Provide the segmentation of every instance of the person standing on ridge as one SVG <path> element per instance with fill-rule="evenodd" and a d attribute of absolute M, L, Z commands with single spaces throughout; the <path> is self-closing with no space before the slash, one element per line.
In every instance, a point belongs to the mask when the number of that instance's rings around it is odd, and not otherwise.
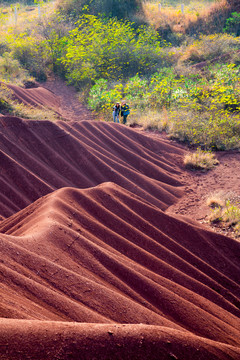
<path fill-rule="evenodd" d="M 126 102 L 125 100 L 122 101 L 121 110 L 121 115 L 123 118 L 123 124 L 126 124 L 127 120 L 127 117 L 130 113 L 129 106 Z"/>
<path fill-rule="evenodd" d="M 121 109 L 120 104 L 118 101 L 114 106 L 113 109 L 113 121 L 119 123 L 119 114 Z"/>

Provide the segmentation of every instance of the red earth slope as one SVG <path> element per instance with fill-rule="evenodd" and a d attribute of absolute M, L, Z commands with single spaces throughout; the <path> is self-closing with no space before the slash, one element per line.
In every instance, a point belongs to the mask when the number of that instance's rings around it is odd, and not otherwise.
<path fill-rule="evenodd" d="M 129 190 L 161 208 L 165 209 L 176 201 L 182 194 L 182 183 L 181 178 L 183 174 L 179 166 L 184 152 L 176 146 L 167 144 L 160 140 L 152 140 L 126 127 L 111 123 L 91 121 L 73 122 L 27 121 L 17 118 L 4 116 L 0 118 L 0 189 L 0 216 L 7 217 L 25 207 L 42 196 L 64 186 L 83 188 L 94 186 L 106 181 L 111 181 Z"/>
<path fill-rule="evenodd" d="M 6 360 L 104 359 L 108 360 L 125 359 L 190 359 L 231 359 L 238 360 L 240 356 L 239 310 L 240 306 L 240 248 L 238 241 L 207 231 L 199 225 L 186 222 L 162 212 L 178 201 L 183 192 L 186 175 L 182 168 L 182 157 L 186 151 L 159 138 L 153 139 L 121 125 L 91 121 L 71 122 L 26 121 L 17 118 L 0 117 L 0 215 L 3 219 L 0 224 L 0 358 Z M 49 106 L 59 110 L 59 105 L 54 94 L 40 88 L 23 91 L 15 88 L 15 94 L 18 100 L 34 106 Z"/>
<path fill-rule="evenodd" d="M 60 99 L 51 91 L 42 87 L 38 87 L 27 89 L 22 88 L 16 85 L 4 84 L 0 82 L 0 85 L 3 85 L 10 89 L 12 93 L 14 99 L 21 103 L 28 106 L 39 107 L 45 107 L 49 108 L 53 110 L 57 113 L 59 113 L 60 101 Z"/>
<path fill-rule="evenodd" d="M 239 265 L 240 245 L 234 240 L 212 233 L 169 216 L 153 205 L 113 183 L 105 183 L 89 189 L 63 188 L 48 195 L 1 223 L 1 289 L 0 306 L 1 316 L 0 339 L 5 354 L 9 354 L 7 359 L 92 359 L 94 352 L 102 359 L 131 358 L 161 359 L 181 358 L 183 350 L 185 359 L 199 359 L 205 356 L 210 359 L 238 359 L 240 354 L 239 341 L 239 309 L 240 287 Z M 81 347 L 81 357 L 76 356 Z M 14 347 L 9 340 L 14 339 Z M 33 353 L 29 346 L 34 348 Z M 83 324 L 70 324 L 76 322 Z"/>

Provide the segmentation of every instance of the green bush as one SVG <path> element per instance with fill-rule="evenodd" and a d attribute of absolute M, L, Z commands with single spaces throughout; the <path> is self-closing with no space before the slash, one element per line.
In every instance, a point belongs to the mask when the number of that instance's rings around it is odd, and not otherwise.
<path fill-rule="evenodd" d="M 8 42 L 8 46 L 11 52 L 11 56 L 20 63 L 20 65 L 28 71 L 30 75 L 35 77 L 37 80 L 44 81 L 47 77 L 46 73 L 48 60 L 47 55 L 46 48 L 42 40 L 34 36 L 30 36 L 24 32 L 23 34 L 17 35 L 11 34 L 7 36 Z"/>
<path fill-rule="evenodd" d="M 131 107 L 131 118 L 134 123 L 138 122 L 146 128 L 165 129 L 172 137 L 184 142 L 207 149 L 226 150 L 240 147 L 240 123 L 239 119 L 240 105 L 240 66 L 230 65 L 217 65 L 202 74 L 191 74 L 181 75 L 172 68 L 164 68 L 148 78 L 137 75 L 123 82 L 115 82 L 99 79 L 91 89 L 88 100 L 89 107 L 96 111 L 110 112 L 114 102 L 126 97 Z M 150 116 L 154 116 L 154 121 L 151 120 Z"/>
<path fill-rule="evenodd" d="M 11 54 L 6 52 L 1 56 L 0 57 L 0 81 L 7 83 L 14 83 L 18 85 L 23 85 L 26 81 L 31 80 L 31 79 L 27 70 L 23 69 L 18 61 L 12 58 Z"/>
<path fill-rule="evenodd" d="M 231 17 L 226 20 L 226 24 L 224 30 L 225 32 L 235 34 L 236 36 L 240 36 L 240 13 L 235 12 L 231 14 Z"/>
<path fill-rule="evenodd" d="M 62 62 L 66 70 L 68 80 L 76 85 L 92 82 L 100 78 L 118 80 L 121 78 L 127 78 L 136 74 L 148 74 L 156 71 L 158 67 L 170 60 L 170 56 L 165 51 L 159 37 L 154 29 L 150 27 L 142 26 L 136 31 L 129 22 L 124 22 L 113 19 L 108 20 L 100 19 L 92 15 L 83 15 L 77 23 L 78 26 L 70 32 L 66 44 L 65 53 L 62 58 Z"/>

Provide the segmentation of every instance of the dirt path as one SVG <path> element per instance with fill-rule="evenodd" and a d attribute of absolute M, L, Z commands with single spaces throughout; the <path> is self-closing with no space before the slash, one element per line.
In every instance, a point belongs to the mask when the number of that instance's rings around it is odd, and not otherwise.
<path fill-rule="evenodd" d="M 180 199 L 178 203 L 167 209 L 168 214 L 176 214 L 186 216 L 193 220 L 205 223 L 208 228 L 212 228 L 231 237 L 232 235 L 231 231 L 210 227 L 207 220 L 210 210 L 206 204 L 207 198 L 213 193 L 221 191 L 234 193 L 236 197 L 240 197 L 240 171 L 239 167 L 240 161 L 240 152 L 218 152 L 216 155 L 220 163 L 215 169 L 207 172 L 195 171 L 186 171 L 186 175 L 184 180 L 186 184 L 184 196 Z M 52 91 L 60 98 L 62 116 L 68 120 L 72 120 L 76 121 L 83 120 L 92 120 L 96 119 L 89 109 L 80 102 L 77 98 L 75 89 L 71 86 L 67 86 L 64 81 L 59 79 L 49 80 L 42 86 Z M 159 137 L 163 140 L 169 143 L 173 143 L 173 141 L 168 139 L 164 134 L 148 131 L 146 135 L 153 138 Z M 136 128 L 135 131 L 144 131 L 140 128 Z M 182 144 L 178 146 L 187 149 Z"/>
<path fill-rule="evenodd" d="M 78 100 L 76 91 L 73 86 L 68 86 L 63 80 L 59 79 L 49 79 L 48 81 L 40 85 L 51 91 L 60 98 L 60 112 L 63 118 L 72 121 L 89 120 L 93 120 L 96 118 L 91 111 L 84 105 Z"/>

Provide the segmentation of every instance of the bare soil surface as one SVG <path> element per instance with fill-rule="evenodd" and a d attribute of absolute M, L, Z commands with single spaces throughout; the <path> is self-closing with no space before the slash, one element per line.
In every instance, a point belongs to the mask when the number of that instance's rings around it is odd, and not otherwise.
<path fill-rule="evenodd" d="M 211 209 L 207 205 L 207 199 L 212 195 L 220 192 L 227 193 L 231 193 L 233 198 L 240 198 L 240 151 L 223 151 L 214 153 L 219 161 L 219 164 L 214 169 L 207 171 L 199 171 L 184 170 L 184 176 L 183 174 L 185 185 L 183 195 L 178 201 L 166 210 L 168 214 L 185 216 L 192 220 L 197 221 L 204 225 L 208 228 L 219 233 L 236 238 L 234 233 L 231 228 L 227 228 L 217 225 L 213 225 L 209 223 L 208 217 L 211 213 Z M 173 140 L 169 139 L 165 133 L 160 133 L 156 131 L 145 131 L 141 128 L 135 128 L 135 130 L 144 134 L 154 139 L 160 139 L 168 144 L 173 144 L 186 152 L 191 152 L 193 151 Z"/>
<path fill-rule="evenodd" d="M 172 213 L 184 215 L 203 223 L 208 224 L 207 218 L 211 211 L 206 202 L 211 195 L 221 192 L 230 194 L 235 198 L 240 198 L 240 152 L 229 152 L 220 152 L 216 153 L 216 156 L 219 161 L 219 165 L 214 168 L 214 169 L 207 172 L 195 171 L 188 171 L 189 178 L 189 182 L 184 191 L 184 194 L 177 204 L 175 204 L 167 209 L 168 213 Z M 230 236 L 234 235 L 231 229 L 222 229 L 217 226 L 212 226 L 212 229 Z"/>
<path fill-rule="evenodd" d="M 239 192 L 239 153 L 218 153 L 220 164 L 213 171 L 206 173 L 185 171 L 182 160 L 187 151 L 185 147 L 170 140 L 165 135 L 117 124 L 91 120 L 91 113 L 77 101 L 74 91 L 59 81 L 46 84 L 53 87 L 56 94 L 42 87 L 22 91 L 18 88 L 13 89 L 19 100 L 31 104 L 56 107 L 56 111 L 70 121 L 33 121 L 7 116 L 0 116 L 0 357 L 5 360 L 143 360 L 175 359 L 194 360 L 240 360 L 240 243 L 234 239 L 212 231 L 198 220 L 205 222 L 205 200 L 208 193 L 220 190 Z"/>
<path fill-rule="evenodd" d="M 79 101 L 78 96 L 74 87 L 66 84 L 63 80 L 59 79 L 50 79 L 41 86 L 53 92 L 59 99 L 60 105 L 60 110 L 61 116 L 67 120 L 73 121 L 88 120 L 93 120 L 96 118 L 91 111 L 84 105 Z"/>

